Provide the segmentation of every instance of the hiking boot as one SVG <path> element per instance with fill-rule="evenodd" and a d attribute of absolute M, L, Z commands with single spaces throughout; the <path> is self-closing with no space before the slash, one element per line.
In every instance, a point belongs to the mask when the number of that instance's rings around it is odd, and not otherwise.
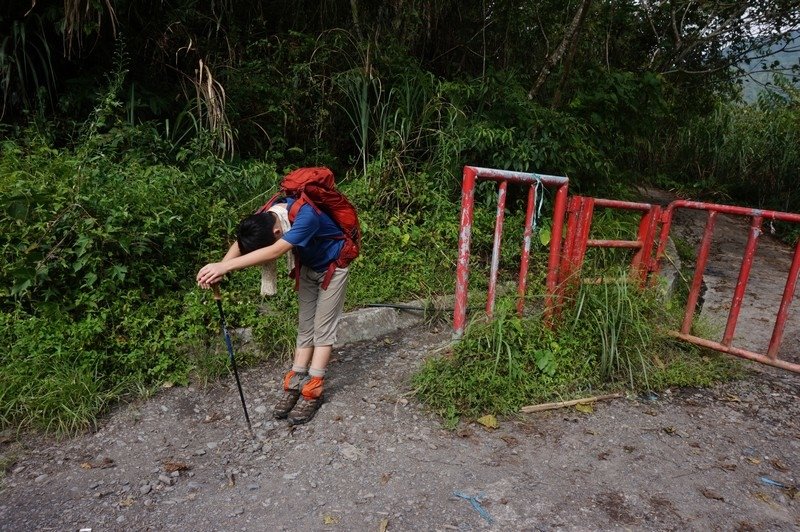
<path fill-rule="evenodd" d="M 285 419 L 289 413 L 295 406 L 300 396 L 302 388 L 309 382 L 310 378 L 307 373 L 299 373 L 291 370 L 284 375 L 283 386 L 284 394 L 274 408 L 273 414 L 276 419 Z"/>
<path fill-rule="evenodd" d="M 286 390 L 283 395 L 274 408 L 273 414 L 276 419 L 285 419 L 295 406 L 300 396 L 300 390 Z"/>
<path fill-rule="evenodd" d="M 309 422 L 313 417 L 322 404 L 323 399 L 321 396 L 312 400 L 302 396 L 288 416 L 289 425 L 297 425 Z"/>

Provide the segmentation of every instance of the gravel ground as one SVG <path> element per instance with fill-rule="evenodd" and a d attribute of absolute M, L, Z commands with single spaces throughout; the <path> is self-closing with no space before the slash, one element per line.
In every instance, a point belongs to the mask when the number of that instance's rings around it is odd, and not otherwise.
<path fill-rule="evenodd" d="M 595 404 L 593 413 L 565 409 L 504 419 L 494 431 L 469 422 L 450 432 L 418 403 L 410 391 L 409 377 L 427 356 L 447 345 L 450 330 L 417 327 L 374 341 L 336 349 L 330 368 L 326 402 L 310 424 L 293 428 L 270 417 L 284 367 L 252 368 L 241 375 L 255 430 L 255 439 L 247 432 L 233 378 L 209 386 L 165 389 L 147 401 L 125 405 L 102 421 L 99 431 L 63 441 L 29 435 L 0 438 L 0 454 L 17 457 L 0 483 L 0 530 L 366 530 L 797 530 L 800 526 L 800 479 L 800 375 L 750 365 L 745 379 L 706 390 L 681 389 L 644 399 L 632 397 Z M 787 336 L 783 357 L 796 356 L 797 337 Z M 706 295 L 706 310 L 716 308 L 712 287 Z M 758 319 L 749 313 L 740 326 Z M 783 290 L 784 278 L 772 290 Z"/>
<path fill-rule="evenodd" d="M 678 390 L 651 400 L 625 399 L 599 404 L 590 415 L 570 409 L 503 420 L 493 432 L 471 423 L 448 432 L 409 395 L 408 376 L 433 346 L 447 340 L 447 333 L 412 329 L 372 344 L 340 349 L 331 368 L 329 399 L 311 424 L 293 429 L 269 419 L 282 369 L 251 369 L 242 376 L 255 423 L 256 441 L 248 437 L 233 381 L 202 389 L 192 387 L 165 390 L 152 400 L 123 407 L 107 419 L 99 431 L 66 441 L 28 440 L 21 444 L 20 457 L 5 480 L 0 503 L 0 529 L 5 530 L 341 530 L 391 530 L 579 530 L 630 529 L 793 530 L 800 526 L 800 513 L 794 491 L 765 483 L 764 478 L 794 487 L 800 467 L 800 440 L 796 375 L 755 373 L 748 379 L 709 390 Z M 454 493 L 477 498 L 476 505 Z"/>

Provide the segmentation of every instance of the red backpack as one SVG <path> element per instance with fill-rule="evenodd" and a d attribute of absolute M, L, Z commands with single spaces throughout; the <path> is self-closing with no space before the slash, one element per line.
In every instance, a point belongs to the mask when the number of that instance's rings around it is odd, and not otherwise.
<path fill-rule="evenodd" d="M 257 213 L 266 212 L 282 196 L 296 198 L 288 212 L 289 222 L 293 224 L 297 214 L 303 205 L 308 204 L 318 212 L 325 212 L 339 227 L 344 235 L 339 238 L 344 239 L 344 244 L 336 261 L 331 263 L 321 286 L 326 290 L 336 268 L 346 268 L 359 254 L 361 243 L 361 231 L 356 209 L 342 193 L 336 190 L 332 171 L 325 167 L 303 167 L 295 170 L 286 175 L 281 182 L 280 189 Z M 292 276 L 299 283 L 299 258 L 296 254 L 296 266 Z"/>

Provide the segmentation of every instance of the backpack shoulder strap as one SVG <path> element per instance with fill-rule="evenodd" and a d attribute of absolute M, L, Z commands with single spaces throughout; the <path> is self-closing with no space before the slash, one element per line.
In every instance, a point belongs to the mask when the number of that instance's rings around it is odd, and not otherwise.
<path fill-rule="evenodd" d="M 294 201 L 292 205 L 288 211 L 288 217 L 290 224 L 293 224 L 300 209 L 304 203 L 302 199 L 298 197 L 298 199 Z"/>
<path fill-rule="evenodd" d="M 277 199 L 281 196 L 281 192 L 279 191 L 272 196 L 263 206 L 258 209 L 255 213 L 256 214 L 267 212 L 269 208 L 275 204 Z"/>
<path fill-rule="evenodd" d="M 314 210 L 318 214 L 322 212 L 318 206 L 303 192 L 293 203 L 288 212 L 288 216 L 289 222 L 293 224 L 296 218 L 296 217 L 303 205 L 310 205 Z"/>

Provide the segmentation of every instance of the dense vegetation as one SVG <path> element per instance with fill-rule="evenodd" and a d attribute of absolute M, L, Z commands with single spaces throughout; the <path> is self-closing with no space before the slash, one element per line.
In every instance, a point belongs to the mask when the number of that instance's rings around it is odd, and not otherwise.
<path fill-rule="evenodd" d="M 414 380 L 417 395 L 441 415 L 451 427 L 463 416 L 474 418 L 487 414 L 517 414 L 524 405 L 575 398 L 586 398 L 601 392 L 653 393 L 675 386 L 706 386 L 741 375 L 741 365 L 718 353 L 708 352 L 670 337 L 659 324 L 676 323 L 684 306 L 665 305 L 659 290 L 642 290 L 621 273 L 611 283 L 596 285 L 584 284 L 575 295 L 574 304 L 566 305 L 558 328 L 548 328 L 540 315 L 518 317 L 510 301 L 502 301 L 494 321 L 474 320 L 462 340 L 446 355 L 429 359 Z"/>
<path fill-rule="evenodd" d="M 574 189 L 623 194 L 627 184 L 648 180 L 764 207 L 800 211 L 797 170 L 800 166 L 800 96 L 789 80 L 747 108 L 738 101 L 737 67 L 763 50 L 791 50 L 800 15 L 794 0 L 704 2 L 611 0 L 457 2 L 448 0 L 195 2 L 65 0 L 63 4 L 16 0 L 0 16 L 0 340 L 0 426 L 30 425 L 70 432 L 86 426 L 117 397 L 223 372 L 213 306 L 192 284 L 198 265 L 219 258 L 239 217 L 258 206 L 288 167 L 324 164 L 334 168 L 343 189 L 360 209 L 365 237 L 363 257 L 355 264 L 349 306 L 450 292 L 458 222 L 457 201 L 461 166 L 471 164 L 571 176 Z M 226 303 L 234 326 L 252 326 L 267 355 L 291 349 L 294 298 L 288 291 L 266 302 L 256 298 L 257 273 L 246 271 L 226 282 Z M 476 267 L 482 267 L 492 213 L 480 211 L 476 228 Z M 503 258 L 512 265 L 518 251 L 507 249 Z M 509 217 L 520 216 L 513 200 Z"/>

